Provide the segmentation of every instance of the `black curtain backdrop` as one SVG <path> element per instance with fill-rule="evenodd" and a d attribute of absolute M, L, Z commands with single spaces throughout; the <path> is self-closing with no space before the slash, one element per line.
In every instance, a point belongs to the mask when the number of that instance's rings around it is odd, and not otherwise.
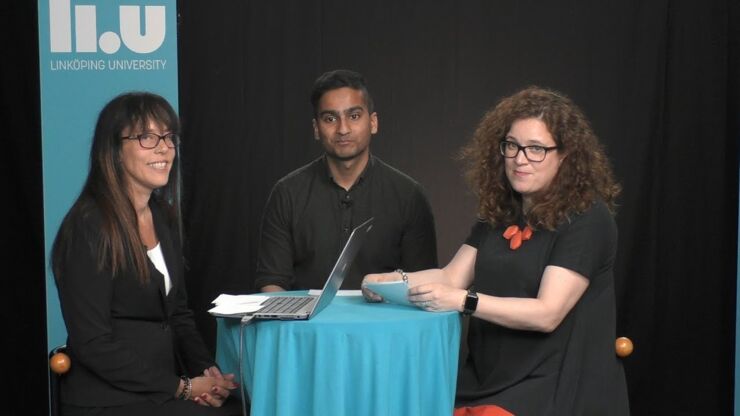
<path fill-rule="evenodd" d="M 4 321 L 0 338 L 2 349 L 3 394 L 9 399 L 1 407 L 0 413 L 10 415 L 42 415 L 48 412 L 48 356 L 46 332 L 46 313 L 41 142 L 39 99 L 37 1 L 0 2 L 0 37 L 3 41 L 3 58 L 0 70 L 0 124 L 2 131 L 0 158 L 0 184 L 3 194 L 0 200 L 5 220 L 0 234 L 3 288 L 0 292 L 0 310 Z"/>
<path fill-rule="evenodd" d="M 184 122 L 185 212 L 190 300 L 210 344 L 214 346 L 214 320 L 204 312 L 217 294 L 251 292 L 261 213 L 272 184 L 280 177 L 321 153 L 311 134 L 309 94 L 313 80 L 323 71 L 340 67 L 358 70 L 368 77 L 380 117 L 380 131 L 371 144 L 374 153 L 424 184 L 436 215 L 441 263 L 448 261 L 468 233 L 476 206 L 463 181 L 454 155 L 467 140 L 483 113 L 502 97 L 532 83 L 564 91 L 583 108 L 606 147 L 624 189 L 618 219 L 620 239 L 617 273 L 619 335 L 631 336 L 637 349 L 625 362 L 633 415 L 729 415 L 733 410 L 738 179 L 738 142 L 740 130 L 740 5 L 731 0 L 597 2 L 582 0 L 551 2 L 517 1 L 243 1 L 179 1 L 180 112 Z M 2 252 L 10 288 L 3 291 L 4 316 L 11 320 L 4 331 L 6 388 L 8 414 L 44 414 L 46 407 L 46 349 L 42 196 L 36 1 L 0 4 L 0 20 L 7 53 L 2 72 L 2 125 L 8 128 L 1 168 L 11 231 L 3 233 Z"/>

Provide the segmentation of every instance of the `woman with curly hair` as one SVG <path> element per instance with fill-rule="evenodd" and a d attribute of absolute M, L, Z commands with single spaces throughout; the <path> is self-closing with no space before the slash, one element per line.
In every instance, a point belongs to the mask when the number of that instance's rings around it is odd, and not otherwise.
<path fill-rule="evenodd" d="M 470 317 L 468 336 L 469 354 L 459 374 L 455 415 L 620 415 L 629 414 L 627 391 L 622 366 L 615 354 L 615 301 L 613 269 L 617 245 L 617 231 L 614 219 L 615 199 L 620 190 L 603 150 L 583 113 L 573 102 L 558 92 L 532 86 L 504 99 L 483 117 L 469 144 L 461 152 L 467 165 L 466 176 L 478 199 L 478 219 L 466 241 L 446 267 L 413 273 L 396 272 L 366 276 L 366 281 L 408 280 L 410 301 L 428 311 L 457 310 Z M 377 294 L 364 290 L 369 301 L 381 300 Z"/>

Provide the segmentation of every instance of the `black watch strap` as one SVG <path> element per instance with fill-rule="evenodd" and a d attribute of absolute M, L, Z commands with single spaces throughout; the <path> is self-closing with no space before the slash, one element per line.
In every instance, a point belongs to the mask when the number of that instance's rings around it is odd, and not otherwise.
<path fill-rule="evenodd" d="M 478 297 L 477 293 L 470 289 L 469 289 L 467 294 L 465 300 L 463 307 L 463 315 L 471 315 L 476 311 L 478 303 Z"/>

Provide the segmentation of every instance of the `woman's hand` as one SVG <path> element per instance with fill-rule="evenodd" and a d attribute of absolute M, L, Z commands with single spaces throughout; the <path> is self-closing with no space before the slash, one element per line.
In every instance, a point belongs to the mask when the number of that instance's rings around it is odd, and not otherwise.
<path fill-rule="evenodd" d="M 199 397 L 209 405 L 215 407 L 220 407 L 230 394 L 230 390 L 217 384 L 211 388 L 210 393 L 205 393 Z M 233 383 L 235 377 L 233 373 L 226 374 L 222 374 L 216 365 L 204 370 L 204 376 L 228 381 Z M 236 382 L 233 386 L 237 387 Z"/>
<path fill-rule="evenodd" d="M 369 274 L 365 276 L 361 285 L 363 295 L 368 302 L 382 302 L 383 298 L 379 295 L 373 292 L 366 287 L 366 283 L 372 283 L 385 282 L 398 281 L 402 279 L 401 273 L 396 272 L 388 272 L 390 273 Z"/>
<path fill-rule="evenodd" d="M 420 308 L 429 311 L 462 311 L 467 291 L 462 289 L 440 283 L 430 283 L 413 287 L 409 289 L 409 300 Z"/>
<path fill-rule="evenodd" d="M 237 388 L 238 386 L 234 381 L 234 374 L 229 374 L 223 375 L 217 367 L 214 366 L 204 370 L 204 376 L 197 377 L 192 379 L 192 388 L 191 399 L 197 403 L 205 406 L 220 407 L 230 394 L 230 390 Z"/>

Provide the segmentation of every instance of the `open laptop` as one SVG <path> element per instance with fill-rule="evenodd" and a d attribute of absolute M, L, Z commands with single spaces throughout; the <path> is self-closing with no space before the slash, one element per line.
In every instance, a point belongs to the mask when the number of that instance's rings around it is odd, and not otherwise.
<path fill-rule="evenodd" d="M 320 296 L 272 296 L 263 302 L 261 309 L 251 313 L 253 319 L 303 320 L 312 318 L 327 306 L 334 298 L 342 284 L 356 255 L 372 227 L 373 218 L 372 217 L 355 228 L 350 235 L 342 251 L 325 283 Z"/>

